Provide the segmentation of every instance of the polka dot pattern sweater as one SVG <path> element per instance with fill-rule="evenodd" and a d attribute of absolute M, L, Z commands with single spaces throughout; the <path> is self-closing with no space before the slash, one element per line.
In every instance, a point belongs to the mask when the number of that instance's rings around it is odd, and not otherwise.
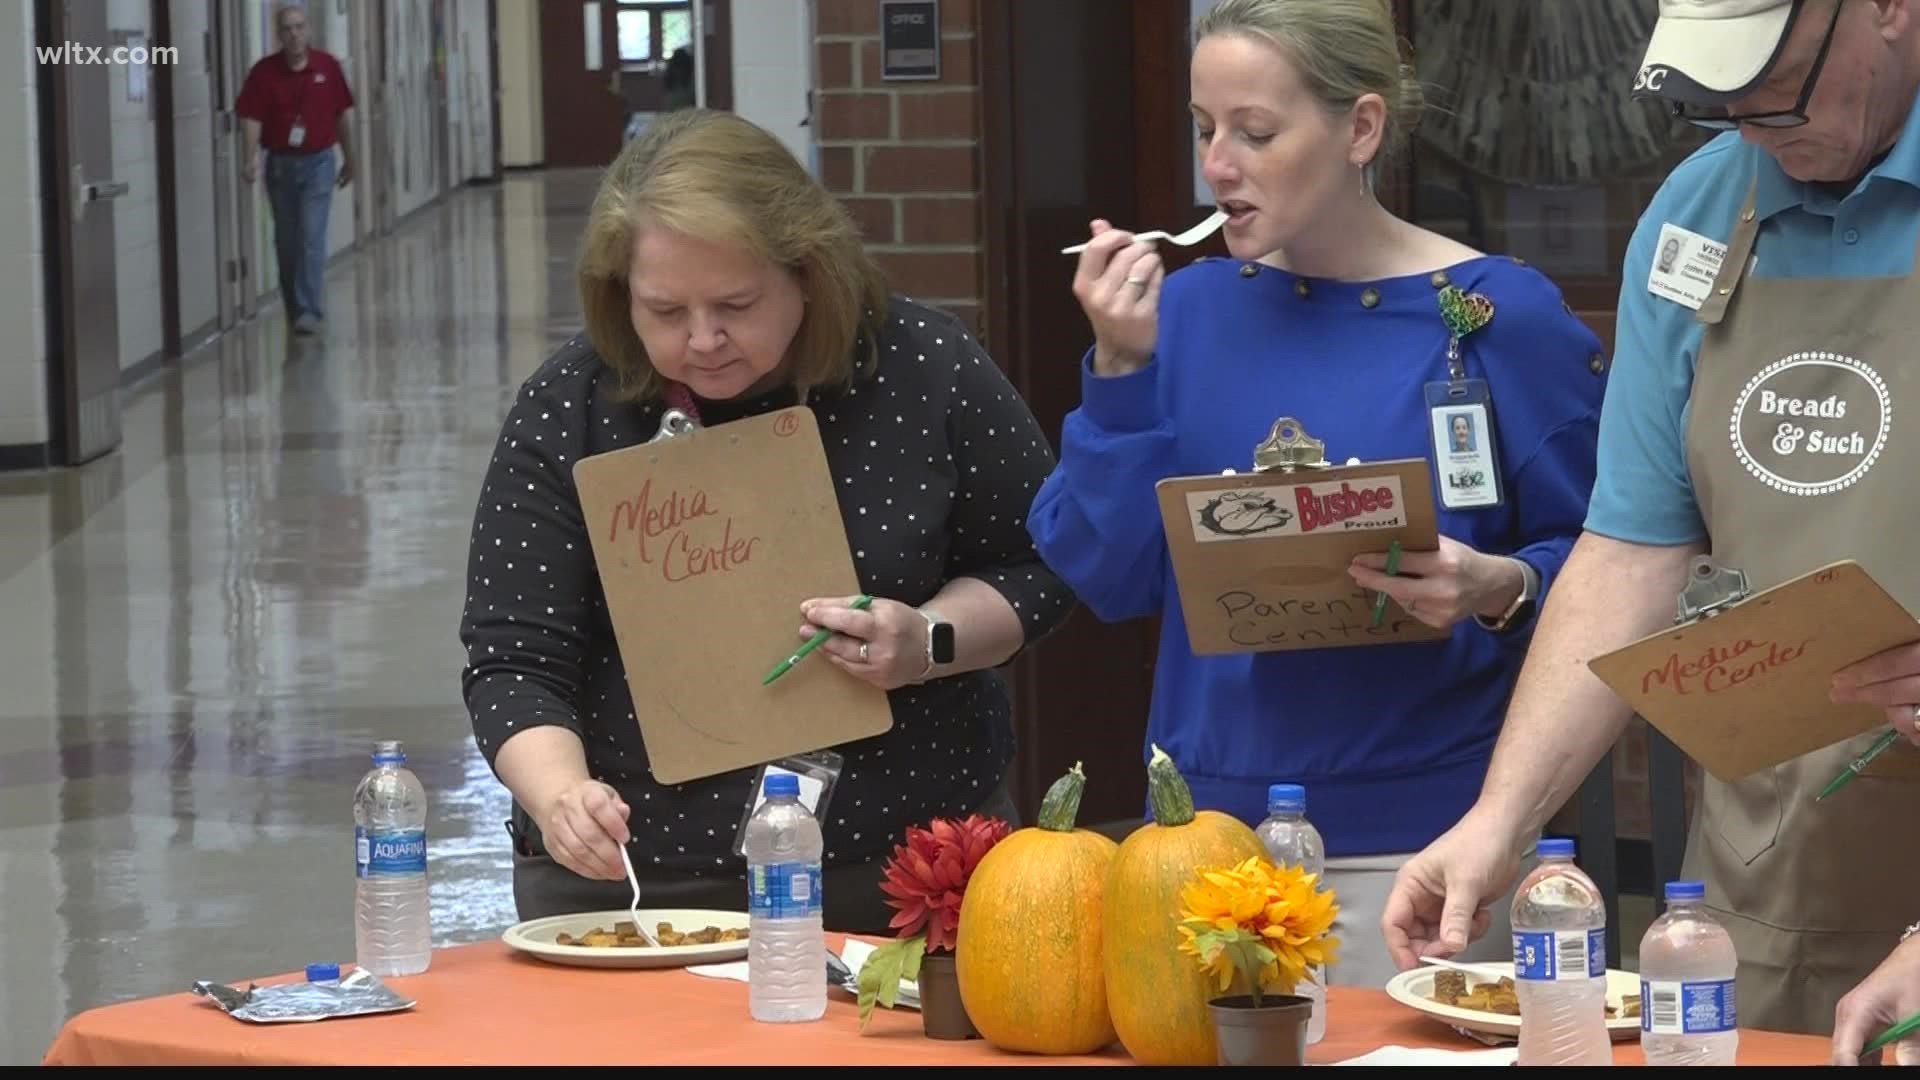
<path fill-rule="evenodd" d="M 615 377 L 582 336 L 564 346 L 524 383 L 504 423 L 476 510 L 461 638 L 466 649 L 463 688 L 478 746 L 491 767 L 501 746 L 516 733 L 538 725 L 562 725 L 582 737 L 591 774 L 619 789 L 630 807 L 635 864 L 697 875 L 742 872 L 732 848 L 756 775 L 748 769 L 675 786 L 653 781 L 570 474 L 579 458 L 645 443 L 657 433 L 663 404 L 612 401 Z M 1046 436 L 996 364 L 951 315 L 896 297 L 881 335 L 879 367 L 850 388 L 810 391 L 863 591 L 912 605 L 924 604 L 952 577 L 974 576 L 994 586 L 1018 614 L 1030 645 L 1068 616 L 1074 596 L 1036 556 L 1026 525 L 1028 508 L 1055 461 Z M 846 760 L 824 821 L 828 864 L 856 862 L 889 852 L 907 824 L 972 811 L 1000 784 L 1013 751 L 1010 695 L 998 673 L 977 670 L 891 691 L 894 727 L 882 735 L 838 748 Z M 696 403 L 707 426 L 793 405 L 791 388 L 750 399 Z"/>

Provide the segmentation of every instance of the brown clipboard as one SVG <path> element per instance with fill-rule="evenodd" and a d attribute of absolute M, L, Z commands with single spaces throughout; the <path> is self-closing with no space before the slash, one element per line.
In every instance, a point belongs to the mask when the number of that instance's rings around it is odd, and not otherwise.
<path fill-rule="evenodd" d="M 809 408 L 796 406 L 706 429 L 677 410 L 668 410 L 655 441 L 578 460 L 573 474 L 652 774 L 662 784 L 680 783 L 884 733 L 893 725 L 886 693 L 840 670 L 817 651 L 768 686 L 761 683 L 773 667 L 802 644 L 800 603 L 810 597 L 858 595 L 861 591 L 815 416 Z"/>
<path fill-rule="evenodd" d="M 1920 639 L 1920 623 L 1856 562 L 1843 559 L 1767 589 L 1750 593 L 1744 574 L 1701 555 L 1690 563 L 1688 585 L 1679 598 L 1676 626 L 1589 661 L 1589 668 L 1645 719 L 1711 775 L 1728 782 L 1886 725 L 1885 710 L 1871 705 L 1836 704 L 1828 697 L 1834 672 L 1894 647 Z"/>
<path fill-rule="evenodd" d="M 1354 555 L 1386 552 L 1396 539 L 1404 552 L 1434 552 L 1439 546 L 1429 464 L 1424 458 L 1333 466 L 1325 461 L 1323 443 L 1306 432 L 1294 418 L 1281 417 L 1255 452 L 1252 473 L 1165 478 L 1155 487 L 1192 653 L 1212 655 L 1439 641 L 1451 636 L 1412 617 L 1390 598 L 1380 626 L 1372 625 L 1377 594 L 1358 586 L 1348 572 Z"/>

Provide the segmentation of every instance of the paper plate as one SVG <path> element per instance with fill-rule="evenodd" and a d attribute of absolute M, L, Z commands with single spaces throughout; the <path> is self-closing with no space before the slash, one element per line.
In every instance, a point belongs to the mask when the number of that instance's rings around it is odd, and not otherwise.
<path fill-rule="evenodd" d="M 1432 1000 L 1434 977 L 1442 968 L 1424 965 L 1402 972 L 1389 981 L 1385 989 L 1391 998 L 1452 1027 L 1480 1034 L 1518 1038 L 1521 1019 L 1517 1016 L 1460 1008 Z M 1623 1015 L 1623 999 L 1640 995 L 1639 975 L 1610 968 L 1607 972 L 1607 1003 L 1614 1011 L 1606 1024 L 1614 1040 L 1637 1038 L 1641 1027 L 1640 1017 Z M 1512 963 L 1490 962 L 1474 966 L 1485 971 L 1485 975 L 1467 974 L 1468 989 L 1512 974 Z"/>
<path fill-rule="evenodd" d="M 510 947 L 551 963 L 600 968 L 665 968 L 743 959 L 748 953 L 748 941 L 744 939 L 707 944 L 672 946 L 601 947 L 558 944 L 557 937 L 563 932 L 577 938 L 594 929 L 612 930 L 617 922 L 633 922 L 634 915 L 627 909 L 551 916 L 519 923 L 505 931 L 501 940 Z M 644 929 L 657 935 L 657 924 L 664 922 L 680 933 L 693 933 L 710 926 L 723 930 L 748 928 L 750 918 L 746 912 L 704 909 L 642 909 L 638 912 Z"/>

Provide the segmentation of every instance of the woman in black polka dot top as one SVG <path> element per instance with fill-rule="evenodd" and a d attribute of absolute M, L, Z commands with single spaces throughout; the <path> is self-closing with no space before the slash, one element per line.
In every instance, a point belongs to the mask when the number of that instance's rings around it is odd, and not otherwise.
<path fill-rule="evenodd" d="M 479 749 L 514 796 L 515 892 L 520 916 L 625 908 L 631 895 L 617 845 L 627 843 L 648 906 L 743 908 L 745 868 L 733 849 L 757 769 L 671 786 L 653 781 L 570 474 L 575 461 L 653 439 L 667 407 L 682 407 L 707 427 L 806 401 L 817 417 L 868 610 L 851 610 L 844 597 L 814 598 L 794 613 L 797 633 L 824 626 L 839 632 L 813 656 L 888 691 L 895 723 L 885 734 L 839 747 L 845 766 L 825 814 L 824 913 L 833 928 L 883 933 L 892 913 L 878 887 L 882 862 L 909 824 L 976 811 L 1015 819 L 1002 781 L 1013 749 L 1009 693 L 994 669 L 1065 620 L 1074 597 L 1035 555 L 1025 515 L 1055 459 L 1041 429 L 995 363 L 954 317 L 889 292 L 846 214 L 773 137 L 731 114 L 687 109 L 664 117 L 609 168 L 594 208 L 579 272 L 588 333 L 564 346 L 526 381 L 505 421 L 477 507 L 461 636 L 468 656 L 462 682 Z"/>

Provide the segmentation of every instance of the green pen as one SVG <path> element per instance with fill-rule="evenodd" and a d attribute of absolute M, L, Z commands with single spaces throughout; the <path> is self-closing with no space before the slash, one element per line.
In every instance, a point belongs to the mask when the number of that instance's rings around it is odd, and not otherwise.
<path fill-rule="evenodd" d="M 1816 802 L 1823 800 L 1857 777 L 1861 771 L 1900 737 L 1897 730 L 1890 729 L 1878 738 L 1863 754 L 1856 758 L 1822 790 L 1816 798 Z"/>
<path fill-rule="evenodd" d="M 788 671 L 803 658 L 833 636 L 834 631 L 823 628 L 818 631 L 794 653 L 777 665 L 763 680 L 762 686 L 767 685 Z M 873 596 L 862 594 L 849 605 L 856 610 L 867 608 L 873 602 Z"/>
<path fill-rule="evenodd" d="M 1402 547 L 1397 539 L 1390 544 L 1385 570 L 1387 576 L 1396 576 Z M 1384 591 L 1377 595 L 1371 624 L 1376 627 L 1380 626 L 1385 616 L 1389 597 Z"/>
<path fill-rule="evenodd" d="M 1916 1013 L 1887 1029 L 1870 1041 L 1861 1052 L 1862 1056 L 1870 1054 L 1903 1037 L 1920 1027 L 1920 1013 Z"/>

